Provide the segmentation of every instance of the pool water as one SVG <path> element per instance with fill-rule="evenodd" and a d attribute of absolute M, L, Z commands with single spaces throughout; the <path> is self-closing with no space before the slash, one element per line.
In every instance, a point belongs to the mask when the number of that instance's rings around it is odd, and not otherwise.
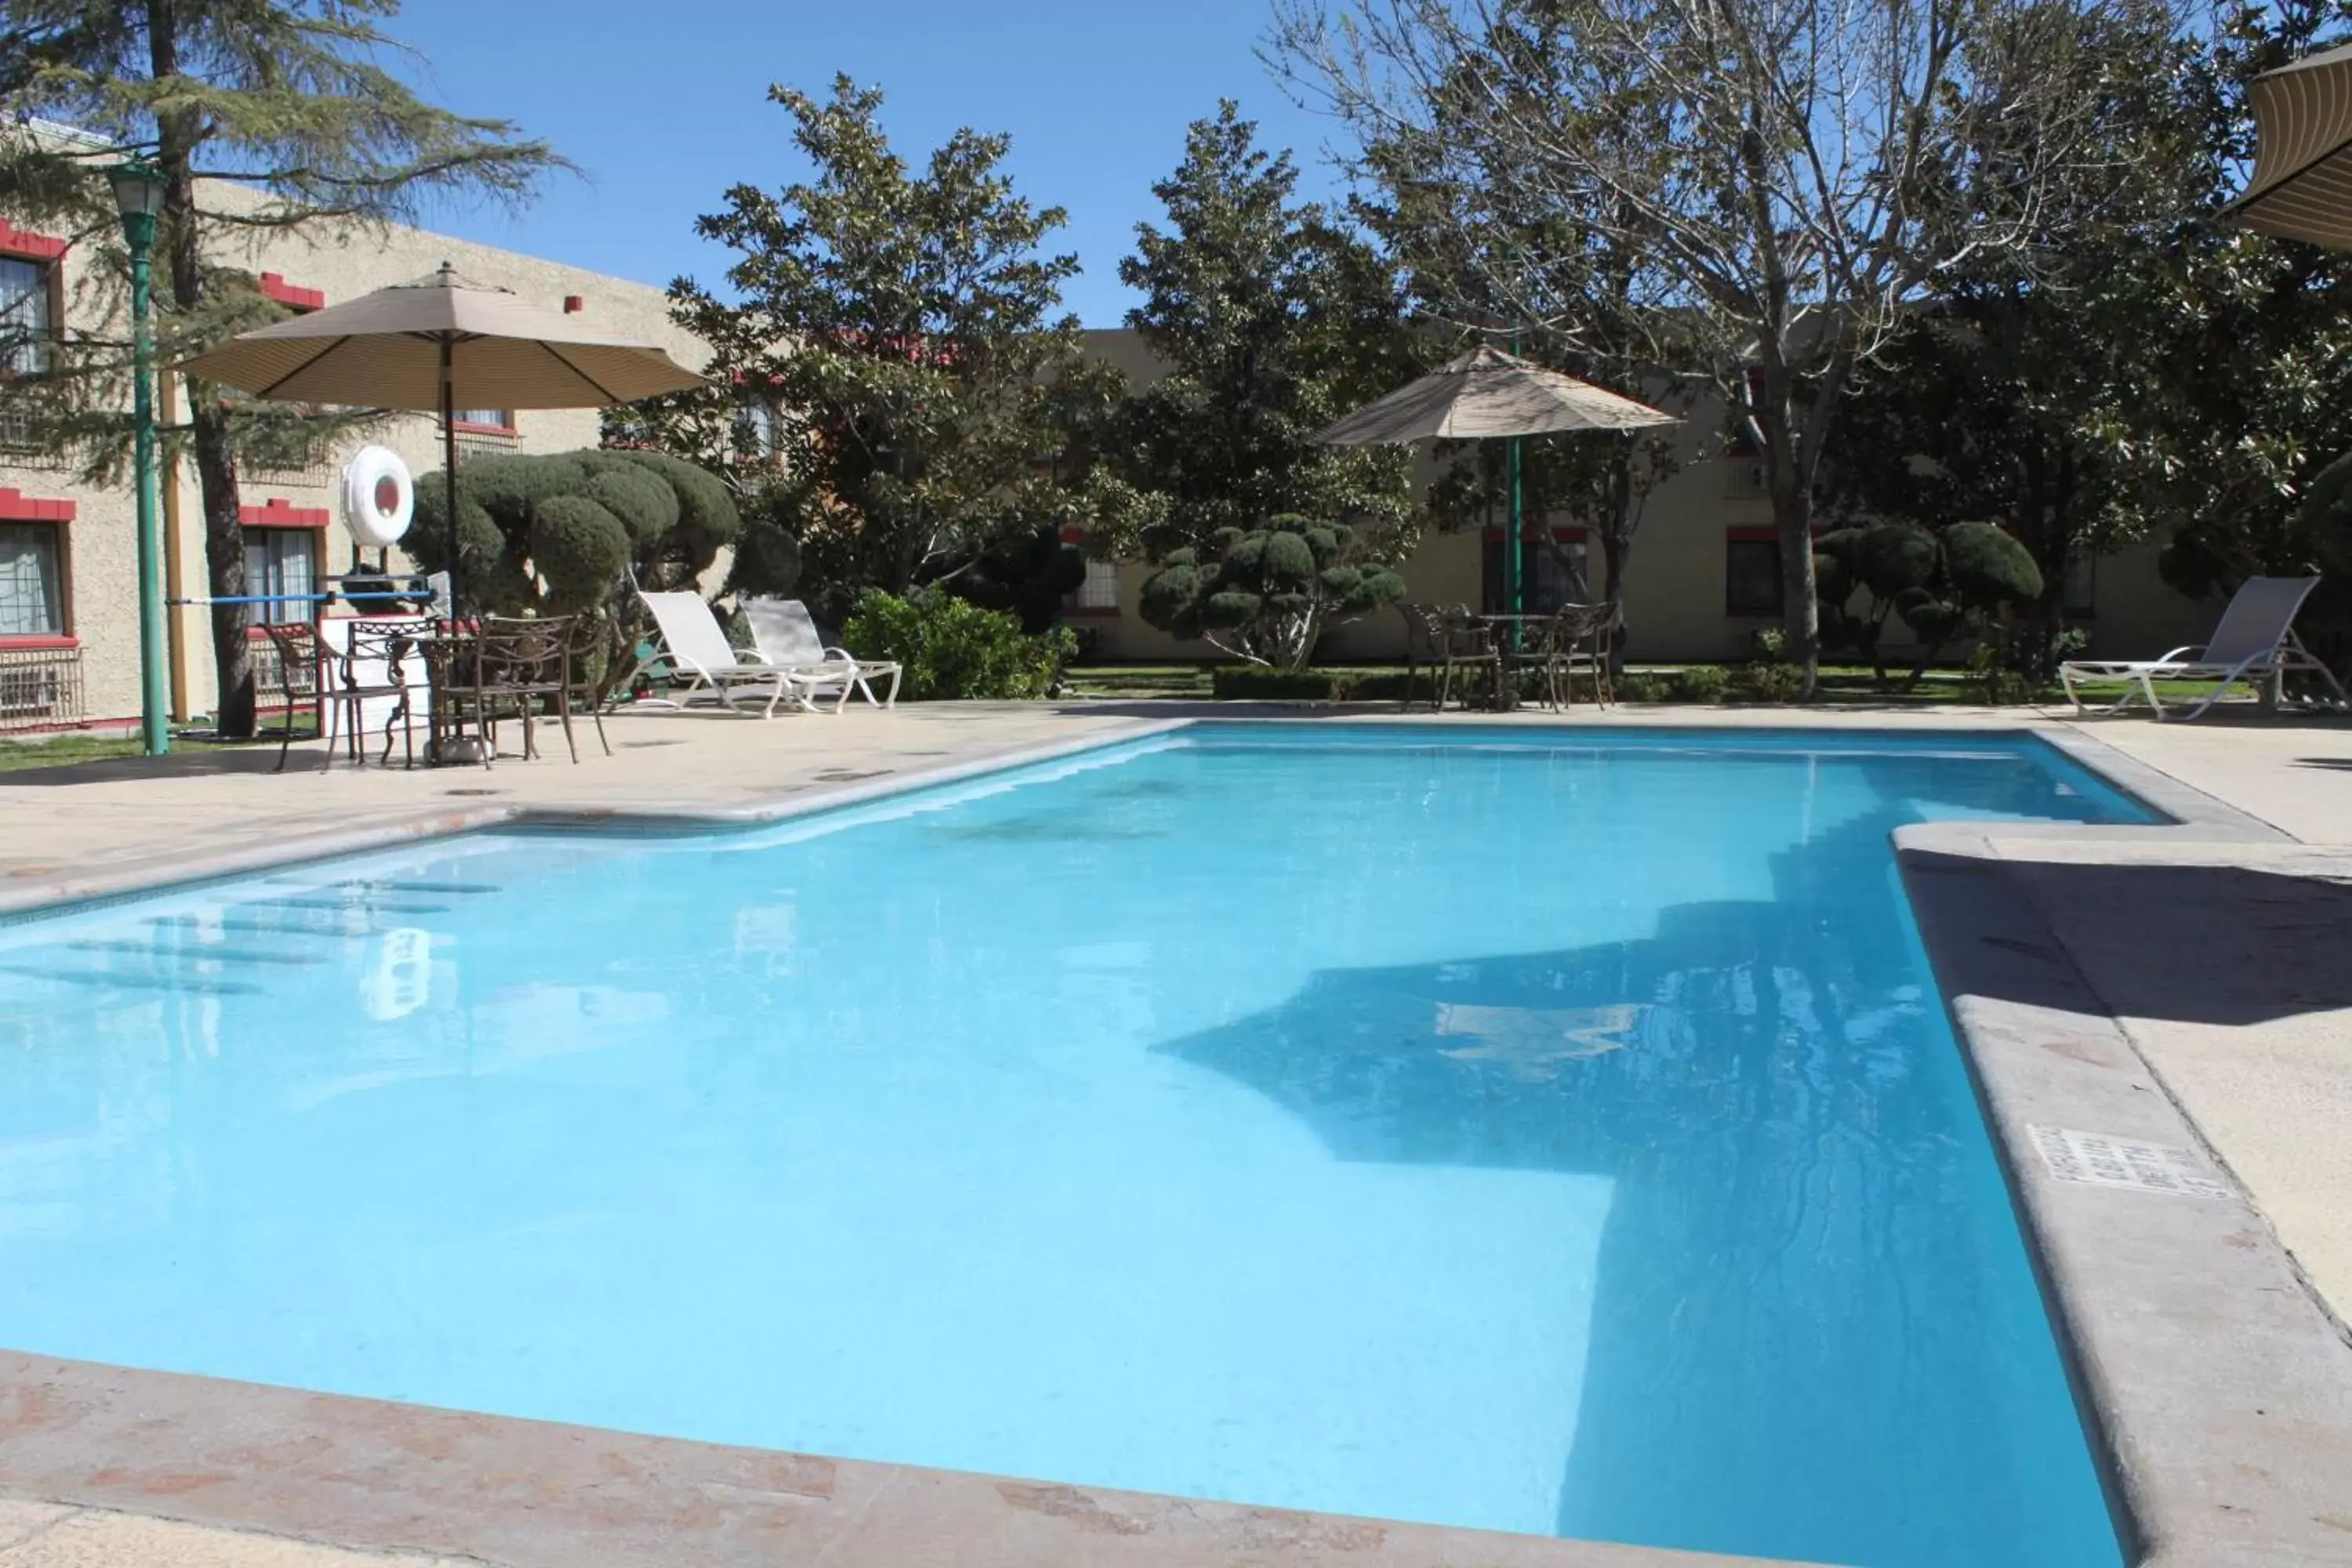
<path fill-rule="evenodd" d="M 44 1353 L 734 1443 L 1308 1509 L 1887 1568 L 2119 1563 L 2115 1532 L 1986 1132 L 1898 886 L 1887 837 L 1898 825 L 1949 816 L 2149 821 L 2139 806 L 2029 739 L 1208 727 L 749 833 L 673 836 L 484 833 L 0 929 L 0 1344 Z"/>

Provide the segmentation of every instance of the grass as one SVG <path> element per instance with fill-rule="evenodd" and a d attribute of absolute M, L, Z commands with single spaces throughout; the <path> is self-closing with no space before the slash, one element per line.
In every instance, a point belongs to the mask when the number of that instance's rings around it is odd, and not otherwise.
<path fill-rule="evenodd" d="M 142 744 L 139 734 L 100 735 L 78 731 L 17 738 L 0 737 L 0 773 L 137 757 L 142 755 Z M 282 743 L 272 715 L 269 732 L 248 741 L 228 742 L 207 736 L 173 736 L 173 752 Z M 316 732 L 312 730 L 298 730 L 298 741 Z"/>

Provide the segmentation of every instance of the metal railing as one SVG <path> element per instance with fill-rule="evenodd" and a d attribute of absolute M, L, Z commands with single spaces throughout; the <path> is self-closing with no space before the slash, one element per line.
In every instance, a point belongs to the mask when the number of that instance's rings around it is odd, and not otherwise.
<path fill-rule="evenodd" d="M 0 410 L 0 467 L 41 470 L 60 470 L 67 465 L 61 454 L 46 451 L 35 433 L 30 411 L 23 408 Z"/>
<path fill-rule="evenodd" d="M 40 729 L 78 722 L 86 717 L 82 677 L 82 650 L 78 647 L 0 649 L 0 732 Z"/>

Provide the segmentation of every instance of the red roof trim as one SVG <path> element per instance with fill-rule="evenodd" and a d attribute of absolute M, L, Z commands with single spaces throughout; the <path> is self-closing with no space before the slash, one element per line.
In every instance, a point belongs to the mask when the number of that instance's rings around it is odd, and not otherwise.
<path fill-rule="evenodd" d="M 25 521 L 71 522 L 76 519 L 78 503 L 69 500 L 48 500 L 25 497 L 16 489 L 0 487 L 0 521 Z"/>
<path fill-rule="evenodd" d="M 239 521 L 243 527 L 280 527 L 311 529 L 323 529 L 329 526 L 331 517 L 328 509 L 295 507 L 282 498 L 269 498 L 263 506 L 240 506 Z"/>
<path fill-rule="evenodd" d="M 275 301 L 299 310 L 312 310 L 322 309 L 328 301 L 324 291 L 289 284 L 282 275 L 275 272 L 262 272 L 258 279 L 258 286 L 264 296 Z"/>
<path fill-rule="evenodd" d="M 0 253 L 42 260 L 58 260 L 65 255 L 69 243 L 63 238 L 16 228 L 4 219 L 0 219 Z"/>

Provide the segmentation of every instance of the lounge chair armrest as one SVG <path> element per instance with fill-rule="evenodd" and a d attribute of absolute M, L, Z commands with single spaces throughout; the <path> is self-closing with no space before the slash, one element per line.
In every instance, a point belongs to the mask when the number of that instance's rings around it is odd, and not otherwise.
<path fill-rule="evenodd" d="M 772 665 L 774 661 L 757 647 L 740 647 L 732 649 L 739 662 L 749 664 Z"/>
<path fill-rule="evenodd" d="M 2157 664 L 2192 663 L 2199 662 L 2207 648 L 2207 645 L 2188 645 L 2171 650 L 2152 662 Z"/>

